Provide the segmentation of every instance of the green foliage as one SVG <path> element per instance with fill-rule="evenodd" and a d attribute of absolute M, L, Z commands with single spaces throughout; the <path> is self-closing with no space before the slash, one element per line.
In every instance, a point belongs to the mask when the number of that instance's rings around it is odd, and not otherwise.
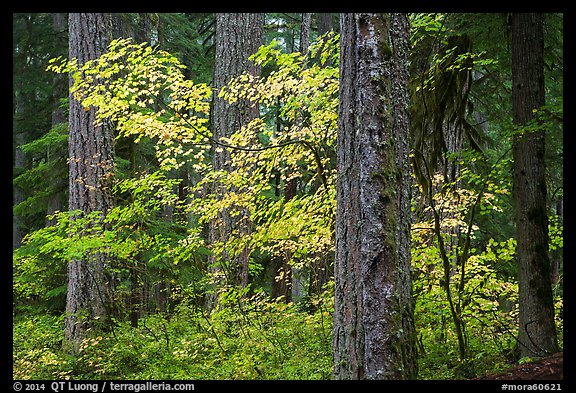
<path fill-rule="evenodd" d="M 509 211 L 511 182 L 507 156 L 500 157 L 490 168 L 486 175 L 472 169 L 476 165 L 488 166 L 477 151 L 462 151 L 457 162 L 461 167 L 461 177 L 455 183 L 444 183 L 444 177 L 439 173 L 433 179 L 432 188 L 437 191 L 422 212 L 418 212 L 419 221 L 413 224 L 412 235 L 413 287 L 416 301 L 415 315 L 420 357 L 420 379 L 462 379 L 483 373 L 498 372 L 508 367 L 516 341 L 518 325 L 518 284 L 516 280 L 517 268 L 515 258 L 516 241 L 514 237 L 505 237 L 502 228 L 495 228 L 494 220 L 506 221 L 505 212 Z M 550 220 L 550 249 L 562 248 L 562 226 L 555 215 Z M 562 291 L 554 291 L 558 330 L 562 331 Z M 459 322 L 463 333 L 465 356 L 459 353 L 455 317 Z M 421 187 L 414 200 L 417 205 L 423 191 Z M 434 218 L 437 214 L 440 227 L 435 227 Z"/>
<path fill-rule="evenodd" d="M 506 365 L 506 352 L 512 349 L 515 342 L 517 319 L 517 284 L 513 278 L 501 273 L 507 269 L 503 266 L 511 263 L 515 252 L 515 242 L 513 238 L 500 242 L 491 239 L 484 250 L 474 250 L 465 263 L 465 273 L 461 275 L 464 265 L 454 265 L 450 281 L 450 285 L 457 302 L 460 318 L 464 324 L 467 349 L 467 358 L 465 362 L 458 362 L 457 343 L 445 292 L 442 286 L 445 278 L 441 268 L 438 246 L 424 241 L 421 234 L 413 238 L 414 293 L 416 300 L 415 312 L 421 358 L 420 376 L 424 379 L 437 379 L 440 371 L 444 376 L 440 379 L 465 378 L 484 372 L 495 372 Z"/>
<path fill-rule="evenodd" d="M 61 353 L 61 344 L 63 336 L 63 327 L 64 323 L 63 316 L 53 316 L 46 314 L 36 316 L 28 315 L 21 317 L 15 317 L 12 330 L 13 338 L 13 379 L 67 379 L 70 372 L 72 359 Z"/>
<path fill-rule="evenodd" d="M 12 17 L 13 25 L 13 82 L 13 110 L 12 137 L 14 204 L 14 218 L 15 240 L 19 240 L 23 235 L 46 225 L 45 217 L 47 213 L 64 206 L 62 200 L 68 183 L 65 161 L 67 157 L 67 144 L 64 138 L 65 126 L 54 126 L 52 115 L 58 103 L 57 95 L 63 85 L 61 80 L 56 81 L 53 75 L 44 71 L 48 58 L 64 53 L 68 49 L 64 31 L 55 31 L 52 13 L 14 13 Z"/>
<path fill-rule="evenodd" d="M 246 73 L 234 79 L 218 94 L 231 102 L 241 98 L 259 101 L 264 115 L 276 111 L 278 127 L 267 124 L 263 118 L 258 118 L 215 146 L 215 150 L 230 149 L 231 171 L 214 171 L 209 160 L 213 143 L 211 132 L 207 127 L 211 90 L 207 85 L 195 84 L 183 75 L 184 67 L 177 58 L 164 51 L 126 39 L 112 41 L 107 52 L 99 58 L 78 66 L 76 59 L 52 59 L 47 69 L 60 73 L 69 73 L 74 82 L 70 92 L 86 108 L 96 108 L 96 122 L 111 121 L 116 125 L 117 139 L 133 138 L 133 143 L 152 140 L 159 166 L 158 172 L 115 176 L 113 191 L 118 203 L 103 218 L 103 227 L 98 223 L 89 230 L 85 227 L 70 249 L 80 253 L 97 248 L 117 257 L 119 264 L 115 273 L 126 276 L 127 272 L 144 266 L 175 270 L 181 259 L 198 267 L 200 260 L 194 254 L 235 255 L 241 251 L 247 235 L 235 230 L 223 241 L 210 244 L 207 251 L 201 235 L 202 225 L 217 219 L 222 211 L 249 212 L 253 226 L 251 244 L 260 252 L 281 255 L 289 250 L 294 254 L 294 263 L 310 265 L 331 251 L 333 222 L 335 173 L 334 168 L 337 113 L 338 67 L 315 64 L 315 60 L 337 62 L 338 36 L 330 34 L 311 46 L 308 54 L 283 53 L 276 42 L 262 48 L 252 58 L 253 62 L 275 69 L 267 77 L 255 78 Z M 170 180 L 171 174 L 183 167 L 194 172 L 198 181 L 189 188 L 188 193 L 203 196 L 184 202 L 174 191 L 180 180 Z M 297 180 L 303 192 L 287 200 L 277 198 L 278 187 Z M 182 217 L 195 217 L 195 223 L 174 220 L 171 227 L 158 217 L 167 209 L 179 211 Z M 208 192 L 215 181 L 224 183 L 226 196 Z M 279 174 L 279 184 L 273 185 L 270 180 L 275 172 Z M 252 264 L 253 275 L 259 265 Z M 308 248 L 296 247 L 308 243 Z"/>
<path fill-rule="evenodd" d="M 42 136 L 28 143 L 21 145 L 20 149 L 26 154 L 36 158 L 30 168 L 24 171 L 14 178 L 13 186 L 26 190 L 27 198 L 13 207 L 14 214 L 24 217 L 36 215 L 45 216 L 47 211 L 48 199 L 58 195 L 67 187 L 67 169 L 66 165 L 68 134 L 67 124 L 60 123 L 55 126 Z"/>
<path fill-rule="evenodd" d="M 45 311 L 44 308 L 60 310 L 64 309 L 66 286 L 66 265 L 63 255 L 67 250 L 66 230 L 61 226 L 49 226 L 36 231 L 25 238 L 25 244 L 13 252 L 13 291 L 15 311 L 20 312 L 24 311 L 33 312 Z"/>
<path fill-rule="evenodd" d="M 293 53 L 284 53 L 277 41 L 263 47 L 250 58 L 258 65 L 268 67 L 270 73 L 265 77 L 255 78 L 246 73 L 234 79 L 218 94 L 231 102 L 243 98 L 259 102 L 263 116 L 254 120 L 225 140 L 229 146 L 238 146 L 244 149 L 230 149 L 233 170 L 226 173 L 226 183 L 234 185 L 225 197 L 219 200 L 197 201 L 201 203 L 208 202 L 212 209 L 224 210 L 234 204 L 248 209 L 253 225 L 251 243 L 254 247 L 272 255 L 282 256 L 289 252 L 293 257 L 291 264 L 313 266 L 332 249 L 332 232 L 335 204 L 335 153 L 338 98 L 338 67 L 311 62 L 317 58 L 337 64 L 338 52 L 338 35 L 328 34 L 312 45 L 307 54 Z M 287 199 L 278 197 L 288 183 L 296 183 L 301 191 Z M 265 118 L 274 115 L 272 123 Z M 271 183 L 276 176 L 277 184 Z M 211 218 L 217 210 L 212 210 Z"/>
<path fill-rule="evenodd" d="M 62 337 L 62 318 L 45 316 L 20 318 L 14 322 L 14 368 L 13 375 L 15 379 L 235 379 L 329 379 L 331 375 L 331 337 L 332 291 L 329 289 L 313 300 L 314 312 L 299 311 L 294 304 L 268 300 L 260 292 L 247 299 L 234 291 L 229 291 L 222 296 L 221 309 L 209 318 L 202 310 L 183 302 L 168 320 L 160 314 L 142 318 L 139 329 L 132 328 L 128 323 L 118 322 L 113 333 L 89 336 L 84 340 L 76 357 L 65 355 L 60 348 Z"/>
<path fill-rule="evenodd" d="M 48 70 L 61 73 L 70 73 L 74 83 L 70 90 L 75 99 L 80 100 L 85 108 L 96 107 L 96 123 L 106 120 L 114 122 L 117 133 L 117 138 L 133 136 L 136 144 L 144 137 L 149 138 L 155 142 L 156 157 L 159 161 L 161 169 L 167 171 L 181 166 L 189 160 L 201 159 L 210 138 L 210 133 L 207 128 L 211 89 L 206 84 L 195 84 L 184 76 L 183 71 L 185 67 L 177 58 L 165 51 L 153 48 L 146 43 L 133 44 L 130 39 L 113 40 L 107 52 L 99 58 L 79 66 L 76 59 L 65 60 L 58 58 L 51 60 Z"/>
<path fill-rule="evenodd" d="M 52 61 L 49 70 L 71 73 L 74 83 L 71 91 L 85 106 L 97 108 L 97 121 L 112 120 L 117 126 L 117 139 L 133 137 L 134 142 L 154 141 L 159 171 L 120 172 L 113 178 L 112 191 L 116 204 L 104 216 L 101 211 L 83 215 L 78 212 L 60 213 L 55 216 L 56 225 L 33 232 L 15 255 L 15 290 L 23 300 L 34 292 L 45 298 L 55 293 L 54 288 L 30 277 L 38 274 L 38 265 L 49 261 L 62 272 L 68 260 L 99 250 L 115 257 L 108 271 L 116 281 L 114 305 L 117 312 L 112 334 L 96 333 L 85 340 L 77 357 L 69 358 L 37 337 L 32 342 L 15 340 L 16 375 L 25 378 L 125 378 L 326 379 L 331 377 L 331 291 L 325 292 L 322 297 L 309 299 L 313 312 L 300 311 L 295 304 L 268 300 L 266 294 L 256 289 L 252 295 L 226 287 L 220 289 L 220 307 L 208 317 L 195 301 L 203 292 L 203 256 L 222 247 L 233 250 L 241 235 L 233 232 L 226 244 L 211 245 L 210 251 L 204 243 L 201 226 L 232 205 L 249 207 L 256 227 L 252 241 L 260 252 L 276 253 L 291 248 L 297 260 L 313 259 L 330 249 L 334 194 L 334 177 L 329 156 L 320 156 L 320 148 L 333 154 L 336 123 L 338 69 L 304 65 L 304 56 L 283 54 L 270 48 L 263 48 L 256 61 L 273 62 L 278 72 L 262 79 L 252 91 L 238 79 L 228 87 L 249 94 L 272 108 L 280 100 L 282 117 L 288 126 L 278 135 L 258 119 L 226 141 L 231 145 L 248 147 L 232 154 L 236 171 L 229 173 L 214 172 L 209 165 L 211 135 L 207 123 L 210 88 L 187 81 L 182 74 L 183 67 L 175 57 L 144 44 L 133 44 L 128 40 L 116 40 L 102 57 L 79 67 L 74 59 Z M 135 289 L 132 271 L 152 281 L 171 283 L 170 299 L 173 305 L 169 321 L 159 314 L 140 318 L 137 330 L 127 323 L 128 304 L 123 301 Z M 199 192 L 217 178 L 224 177 L 233 190 L 223 199 L 214 199 L 209 193 L 190 201 L 182 200 L 175 190 L 182 180 L 172 176 L 184 163 L 202 179 L 190 192 Z M 316 192 L 299 195 L 287 202 L 271 193 L 270 172 L 281 161 L 284 168 L 282 182 L 288 181 L 290 176 L 302 179 L 303 188 L 317 188 Z M 311 183 L 328 174 L 329 178 L 325 188 Z M 328 58 L 316 45 L 309 56 Z M 253 275 L 264 268 L 253 262 Z M 167 210 L 172 212 L 169 221 L 163 217 Z M 268 147 L 284 145 L 281 152 Z M 13 328 L 19 333 L 27 322 Z M 295 247 L 299 244 L 308 244 L 309 248 Z"/>
<path fill-rule="evenodd" d="M 113 41 L 103 56 L 79 67 L 75 59 L 53 59 L 47 69 L 72 76 L 72 94 L 87 108 L 96 108 L 97 121 L 112 121 L 116 128 L 116 171 L 110 184 L 115 204 L 107 213 L 58 212 L 50 217 L 53 224 L 31 232 L 13 255 L 14 324 L 13 377 L 24 379 L 331 379 L 332 281 L 321 294 L 311 293 L 296 305 L 281 298 L 269 301 L 263 277 L 273 277 L 270 261 L 289 257 L 294 268 L 312 270 L 332 258 L 335 201 L 339 60 L 338 34 L 328 34 L 311 45 L 307 53 L 286 52 L 295 43 L 288 33 L 261 48 L 250 60 L 263 68 L 263 76 L 239 75 L 219 92 L 202 82 L 210 80 L 208 56 L 213 15 L 155 14 L 150 17 L 172 53 L 149 44 L 123 39 Z M 502 87 L 509 88 L 505 48 L 493 50 L 486 37 L 504 33 L 498 29 L 488 32 L 465 14 L 416 14 L 411 16 L 413 119 L 413 158 L 419 154 L 429 160 L 418 175 L 427 178 L 428 189 L 415 189 L 411 197 L 416 220 L 412 229 L 413 284 L 421 379 L 460 379 L 505 368 L 515 342 L 518 314 L 515 250 L 511 210 L 510 141 L 515 134 L 545 130 L 551 201 L 562 200 L 562 103 L 559 85 L 549 85 L 549 105 L 535 111 L 536 119 L 521 129 L 512 127 Z M 67 265 L 71 258 L 79 258 L 98 250 L 113 256 L 109 269 L 115 313 L 108 331 L 92 332 L 83 342 L 78 356 L 67 356 L 61 349 Z M 64 123 L 18 147 L 36 160 L 32 166 L 15 174 L 14 185 L 31 191 L 13 212 L 25 217 L 45 214 L 47 200 L 65 181 L 67 128 Z M 209 124 L 212 93 L 231 103 L 243 98 L 259 103 L 260 116 L 215 144 Z M 208 275 L 207 255 L 238 254 L 248 241 L 250 245 L 250 287 L 241 290 Z M 249 235 L 235 228 L 226 239 L 208 245 L 206 227 L 224 211 L 237 216 L 247 211 L 251 228 Z M 552 209 L 550 221 L 550 251 L 562 257 L 563 231 L 561 212 Z M 445 137 L 451 127 L 457 128 L 475 150 L 460 149 L 447 154 Z M 562 267 L 554 289 L 556 321 L 562 332 Z M 214 151 L 229 151 L 229 170 L 215 171 L 211 159 Z M 209 316 L 201 306 L 205 294 L 218 293 L 218 306 Z M 466 356 L 461 360 L 453 317 L 461 319 Z M 434 170 L 433 160 L 458 168 L 456 179 Z M 471 114 L 479 110 L 489 118 L 483 136 Z M 549 53 L 546 63 L 557 77 L 560 53 Z M 24 46 L 25 17 L 18 15 L 18 50 Z M 496 27 L 504 18 L 481 14 L 473 16 Z M 27 93 L 24 72 L 15 78 L 20 98 Z M 158 291 L 153 300 L 139 292 L 145 285 Z M 284 14 L 273 19 L 293 22 L 294 15 Z M 192 57 L 205 57 L 201 63 L 183 65 Z M 19 130 L 31 119 L 14 119 Z M 212 185 L 220 183 L 225 191 L 222 196 Z M 19 51 L 15 65 L 24 59 Z"/>
<path fill-rule="evenodd" d="M 164 49 L 177 56 L 182 63 L 187 65 L 187 70 L 189 78 L 195 81 L 203 83 L 209 83 L 213 76 L 213 63 L 214 53 L 213 36 L 215 28 L 215 13 L 154 13 L 150 17 L 158 28 L 158 34 L 162 39 L 162 45 Z"/>
<path fill-rule="evenodd" d="M 559 219 L 558 215 L 554 215 L 549 218 L 549 250 L 552 251 L 563 248 L 563 227 Z"/>

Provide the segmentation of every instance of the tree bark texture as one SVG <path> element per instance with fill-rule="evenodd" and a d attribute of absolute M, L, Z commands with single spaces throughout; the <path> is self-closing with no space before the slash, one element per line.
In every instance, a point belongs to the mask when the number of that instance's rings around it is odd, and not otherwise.
<path fill-rule="evenodd" d="M 513 143 L 513 198 L 517 236 L 516 258 L 518 266 L 519 302 L 519 331 L 518 338 L 521 357 L 530 356 L 542 356 L 558 351 L 557 337 L 555 328 L 553 299 L 550 275 L 550 260 L 548 252 L 548 218 L 546 205 L 547 195 L 544 154 L 545 150 L 544 130 L 529 130 L 516 133 Z M 523 126 L 534 118 L 534 111 L 545 104 L 544 76 L 544 15 L 535 13 L 512 14 L 512 99 L 514 124 Z"/>
<path fill-rule="evenodd" d="M 218 13 L 216 17 L 216 30 L 215 43 L 216 60 L 214 75 L 214 83 L 215 91 L 213 113 L 213 137 L 217 142 L 221 138 L 230 136 L 259 115 L 258 105 L 245 100 L 240 100 L 232 104 L 217 96 L 217 92 L 233 78 L 245 72 L 258 77 L 260 70 L 247 58 L 257 51 L 263 42 L 264 13 Z M 227 276 L 229 284 L 247 287 L 248 281 L 249 243 L 238 255 L 217 255 L 210 258 L 209 263 L 213 272 L 229 270 Z M 233 231 L 242 234 L 249 234 L 251 225 L 247 211 L 241 211 L 237 217 L 232 218 L 230 211 L 221 211 L 217 219 L 210 222 L 209 235 L 210 243 L 228 240 Z M 214 170 L 232 171 L 230 160 L 230 152 L 225 148 L 215 144 L 212 161 Z M 214 181 L 213 190 L 221 199 L 227 192 L 234 191 L 227 188 L 219 181 Z M 215 301 L 214 297 L 208 299 L 208 306 Z"/>
<path fill-rule="evenodd" d="M 80 210 L 84 215 L 98 210 L 104 215 L 112 206 L 112 198 L 108 186 L 114 169 L 113 154 L 113 142 L 111 128 L 106 125 L 95 125 L 95 108 L 86 109 L 71 94 L 69 114 L 69 210 Z M 71 345 L 70 350 L 76 351 L 86 332 L 98 318 L 105 318 L 108 299 L 107 281 L 105 270 L 110 258 L 102 252 L 95 252 L 82 259 L 73 259 L 68 266 L 68 285 L 65 328 L 66 345 Z M 103 54 L 109 41 L 111 18 L 109 14 L 83 13 L 70 13 L 69 18 L 69 57 L 78 59 L 80 65 Z"/>
<path fill-rule="evenodd" d="M 410 264 L 410 205 L 409 196 L 407 90 L 408 74 L 409 26 L 406 14 L 341 14 L 340 96 L 338 132 L 336 238 L 334 273 L 335 279 L 335 301 L 333 343 L 334 379 L 413 379 L 417 373 L 414 323 L 413 319 L 414 305 L 411 289 Z"/>

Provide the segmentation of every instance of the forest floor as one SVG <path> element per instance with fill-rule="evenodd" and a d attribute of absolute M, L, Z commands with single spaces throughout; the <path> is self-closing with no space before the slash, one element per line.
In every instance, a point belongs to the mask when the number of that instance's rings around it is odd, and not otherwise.
<path fill-rule="evenodd" d="M 498 374 L 487 375 L 475 378 L 477 380 L 563 380 L 563 353 L 561 352 L 551 356 L 516 366 L 505 372 Z"/>

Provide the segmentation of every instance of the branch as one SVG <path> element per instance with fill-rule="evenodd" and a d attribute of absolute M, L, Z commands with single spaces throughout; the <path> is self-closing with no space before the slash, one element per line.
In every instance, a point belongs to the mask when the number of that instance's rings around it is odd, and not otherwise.
<path fill-rule="evenodd" d="M 312 152 L 317 168 L 316 172 L 325 188 L 328 190 L 328 186 L 320 156 L 317 150 L 309 141 L 303 140 L 294 140 L 282 142 L 278 144 L 255 148 L 246 147 L 227 144 L 215 139 L 198 129 L 195 125 L 191 123 L 183 116 L 179 116 L 190 128 L 200 135 L 208 139 L 212 144 L 221 146 L 229 149 L 250 152 L 259 152 L 271 149 L 282 148 L 291 145 L 300 144 L 307 148 Z M 152 94 L 165 108 L 177 114 L 177 111 L 159 97 L 156 95 Z"/>

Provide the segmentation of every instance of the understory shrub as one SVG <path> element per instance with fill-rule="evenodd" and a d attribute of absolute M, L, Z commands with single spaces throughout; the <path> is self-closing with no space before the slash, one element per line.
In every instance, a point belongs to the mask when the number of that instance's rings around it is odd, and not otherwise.
<path fill-rule="evenodd" d="M 92 332 L 83 342 L 77 355 L 72 356 L 62 352 L 63 318 L 45 315 L 15 318 L 13 328 L 13 379 L 168 379 L 187 379 L 191 380 L 212 379 L 330 379 L 332 364 L 331 350 L 332 308 L 331 295 L 327 292 L 311 301 L 307 310 L 303 310 L 293 303 L 286 303 L 279 299 L 273 302 L 260 293 L 249 297 L 241 297 L 233 290 L 221 297 L 221 307 L 209 316 L 200 308 L 182 303 L 171 316 L 158 314 L 141 318 L 137 328 L 132 327 L 129 322 L 117 321 L 109 332 Z"/>

